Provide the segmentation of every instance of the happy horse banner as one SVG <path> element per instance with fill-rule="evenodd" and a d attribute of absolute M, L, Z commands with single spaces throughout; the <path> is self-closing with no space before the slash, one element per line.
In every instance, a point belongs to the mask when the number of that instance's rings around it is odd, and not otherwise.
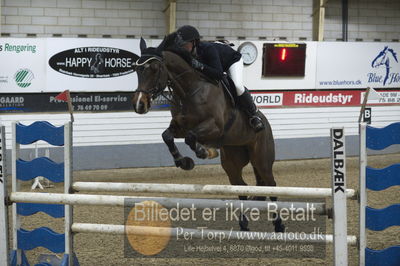
<path fill-rule="evenodd" d="M 47 90 L 58 91 L 70 90 L 74 92 L 89 91 L 132 91 L 136 89 L 137 85 L 137 76 L 133 68 L 139 54 L 139 40 L 131 39 L 69 39 L 48 39 L 46 62 L 47 73 L 46 86 Z"/>
<path fill-rule="evenodd" d="M 96 39 L 74 38 L 2 38 L 0 42 L 0 93 L 29 93 L 60 92 L 67 90 L 78 92 L 133 91 L 137 86 L 137 76 L 132 69 L 139 53 L 139 40 L 133 39 Z"/>
<path fill-rule="evenodd" d="M 383 43 L 377 42 L 373 43 L 347 42 L 319 42 L 317 50 L 317 57 L 316 88 L 332 89 L 333 88 L 364 88 L 368 87 L 379 88 L 400 88 L 400 43 Z"/>

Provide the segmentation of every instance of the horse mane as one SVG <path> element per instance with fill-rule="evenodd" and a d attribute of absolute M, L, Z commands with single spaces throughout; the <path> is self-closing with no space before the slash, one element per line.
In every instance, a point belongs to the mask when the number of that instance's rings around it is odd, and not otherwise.
<path fill-rule="evenodd" d="M 193 73 L 196 73 L 198 78 L 202 80 L 203 81 L 210 83 L 216 86 L 218 86 L 218 81 L 211 78 L 207 76 L 203 73 L 199 71 L 197 71 L 191 67 L 191 61 L 188 62 L 182 57 L 177 53 L 176 53 L 173 51 L 168 50 L 163 52 L 169 53 L 173 55 L 178 57 L 178 58 L 183 60 L 183 61 L 189 65 L 187 66 L 193 69 Z M 165 56 L 164 57 L 165 59 Z"/>
<path fill-rule="evenodd" d="M 175 32 L 173 32 L 165 37 L 163 41 L 158 48 L 162 48 L 164 51 L 171 52 L 177 55 L 183 59 L 187 64 L 191 65 L 192 59 L 194 58 L 190 52 L 178 46 L 180 35 L 179 35 Z M 204 74 L 202 72 L 198 72 L 199 76 L 204 80 L 208 82 L 215 84 L 213 85 L 218 85 L 218 82 L 208 77 Z"/>
<path fill-rule="evenodd" d="M 163 56 L 161 56 L 165 59 L 168 58 L 173 59 L 171 58 L 175 58 L 175 60 L 178 60 L 184 65 L 187 65 L 188 69 L 190 67 L 191 69 L 190 60 L 189 62 L 183 58 L 180 54 L 176 53 L 174 50 L 170 50 L 168 49 L 163 51 Z M 177 62 L 179 61 L 175 61 Z"/>
<path fill-rule="evenodd" d="M 171 52 L 179 56 L 180 57 L 190 65 L 193 57 L 191 55 L 189 52 L 182 48 L 176 47 L 170 47 L 170 48 L 163 50 L 166 51 Z"/>
<path fill-rule="evenodd" d="M 154 56 L 161 58 L 165 58 L 163 51 L 164 52 L 169 52 L 175 55 L 184 61 L 190 68 L 193 57 L 190 52 L 180 47 L 176 43 L 177 40 L 175 39 L 179 37 L 175 32 L 166 36 L 162 42 L 160 43 L 158 47 L 147 47 L 142 51 L 142 55 L 139 59 L 139 63 L 144 62 L 151 57 Z M 213 84 L 218 85 L 217 81 L 210 78 L 201 72 L 195 71 L 198 75 L 200 79 Z"/>
<path fill-rule="evenodd" d="M 164 51 L 169 51 L 174 53 L 178 55 L 183 59 L 189 64 L 191 64 L 192 58 L 193 58 L 191 54 L 186 50 L 182 48 L 177 45 L 177 38 L 179 38 L 179 35 L 175 32 L 166 36 L 163 41 L 160 45 L 159 47 L 162 46 Z"/>
<path fill-rule="evenodd" d="M 388 51 L 392 53 L 393 56 L 396 61 L 397 62 L 398 62 L 397 55 L 394 50 L 389 48 Z"/>
<path fill-rule="evenodd" d="M 142 50 L 141 53 L 142 54 L 139 60 L 139 64 L 140 63 L 144 62 L 151 57 L 156 56 L 156 57 L 163 58 L 163 54 L 161 54 L 165 51 L 168 51 L 173 53 L 177 55 L 190 65 L 193 58 L 191 54 L 186 50 L 183 48 L 179 47 L 176 43 L 176 38 L 179 38 L 178 34 L 174 32 L 166 36 L 162 42 L 157 46 L 159 47 L 148 47 Z"/>

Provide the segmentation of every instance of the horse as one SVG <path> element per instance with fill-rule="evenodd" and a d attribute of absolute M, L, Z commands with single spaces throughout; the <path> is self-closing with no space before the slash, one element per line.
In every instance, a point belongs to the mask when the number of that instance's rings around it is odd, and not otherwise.
<path fill-rule="evenodd" d="M 231 185 L 247 185 L 243 179 L 242 174 L 243 168 L 250 162 L 253 168 L 257 186 L 276 186 L 272 169 L 275 158 L 275 146 L 271 127 L 266 117 L 260 114 L 266 126 L 265 130 L 255 133 L 249 124 L 247 116 L 241 111 L 236 108 L 221 87 L 217 83 L 211 82 L 199 72 L 192 68 L 184 58 L 176 53 L 165 48 L 162 44 L 156 48 L 152 47 L 147 48 L 146 43 L 142 38 L 140 43 L 141 57 L 137 60 L 135 68 L 138 78 L 138 87 L 132 97 L 133 110 L 139 114 L 145 114 L 150 110 L 152 101 L 162 93 L 166 87 L 170 86 L 172 94 L 171 105 L 171 111 L 172 119 L 168 128 L 162 133 L 162 137 L 172 156 L 176 166 L 186 170 L 191 170 L 194 166 L 193 160 L 189 157 L 183 157 L 174 142 L 174 138 L 184 138 L 185 143 L 193 150 L 198 158 L 204 159 L 214 156 L 210 151 L 209 147 L 220 149 L 220 156 L 221 164 L 228 177 Z M 276 216 L 273 222 L 275 232 L 284 232 L 285 228 L 280 217 Z M 242 231 L 248 231 L 248 221 L 245 215 L 241 215 L 239 224 Z M 255 200 L 266 200 L 266 197 L 256 197 Z M 247 196 L 239 196 L 239 200 L 246 200 Z M 276 201 L 277 197 L 270 197 L 271 201 Z"/>

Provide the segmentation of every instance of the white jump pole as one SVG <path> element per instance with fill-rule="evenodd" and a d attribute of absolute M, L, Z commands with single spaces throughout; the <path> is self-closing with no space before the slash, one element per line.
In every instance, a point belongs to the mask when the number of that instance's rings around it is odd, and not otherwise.
<path fill-rule="evenodd" d="M 9 251 L 9 247 L 8 243 L 9 239 L 8 228 L 9 228 L 8 223 L 8 208 L 6 204 L 7 192 L 6 167 L 6 149 L 5 128 L 3 125 L 0 125 L 0 244 L 0 264 L 7 266 L 9 265 L 9 260 L 8 255 Z"/>
<path fill-rule="evenodd" d="M 259 239 L 253 235 L 263 236 L 263 241 L 277 241 L 277 238 L 290 242 L 324 243 L 333 243 L 334 235 L 321 235 L 317 238 L 315 234 L 306 234 L 298 235 L 290 233 L 278 233 L 256 232 L 221 230 L 215 230 L 203 228 L 192 229 L 188 228 L 175 227 L 171 228 L 165 227 L 137 226 L 132 226 L 108 224 L 73 223 L 72 230 L 75 233 L 99 233 L 119 235 L 129 234 L 136 235 L 159 236 L 170 236 L 176 239 L 186 233 L 189 234 L 194 238 L 202 239 L 209 234 L 223 236 L 232 240 L 241 240 L 245 239 L 259 241 Z M 351 246 L 356 246 L 357 242 L 356 236 L 348 236 L 347 241 Z"/>
<path fill-rule="evenodd" d="M 320 198 L 328 198 L 332 197 L 332 188 L 310 188 L 286 187 L 247 186 L 217 185 L 177 184 L 158 184 L 136 183 L 118 183 L 96 182 L 75 182 L 72 186 L 74 190 L 81 191 L 90 191 L 117 192 L 166 193 L 199 194 L 233 196 L 237 196 L 241 195 L 246 196 L 274 196 L 297 197 Z M 346 189 L 346 196 L 349 198 L 354 198 L 356 194 L 354 189 Z"/>
<path fill-rule="evenodd" d="M 132 204 L 140 203 L 147 200 L 151 200 L 161 204 L 163 207 L 170 208 L 175 208 L 179 207 L 184 208 L 189 208 L 193 207 L 201 209 L 202 208 L 256 208 L 261 211 L 274 211 L 284 209 L 282 208 L 293 210 L 296 214 L 296 210 L 301 211 L 306 209 L 311 211 L 317 215 L 326 215 L 327 213 L 326 207 L 324 203 L 300 202 L 283 202 L 238 200 L 216 199 L 204 199 L 182 198 L 155 197 L 133 196 L 96 195 L 82 194 L 42 193 L 18 192 L 10 194 L 10 199 L 17 202 L 28 202 L 37 203 L 60 204 L 83 205 L 110 206 L 127 206 L 128 204 Z"/>

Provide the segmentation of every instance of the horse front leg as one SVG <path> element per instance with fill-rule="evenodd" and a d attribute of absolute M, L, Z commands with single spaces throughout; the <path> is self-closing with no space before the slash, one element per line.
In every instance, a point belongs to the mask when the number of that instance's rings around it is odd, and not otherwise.
<path fill-rule="evenodd" d="M 189 131 L 185 138 L 185 143 L 195 152 L 197 157 L 203 159 L 209 158 L 210 159 L 214 158 L 218 156 L 218 152 L 214 149 L 208 149 L 198 142 L 200 141 L 213 140 L 217 139 L 221 136 L 221 132 L 216 123 L 214 119 L 208 119 L 201 123 L 196 127 Z"/>
<path fill-rule="evenodd" d="M 187 157 L 183 157 L 176 146 L 174 140 L 174 136 L 173 132 L 174 132 L 173 128 L 171 126 L 165 130 L 162 134 L 162 137 L 170 152 L 173 157 L 176 167 L 178 167 L 184 170 L 192 170 L 194 167 L 194 162 L 191 158 Z"/>

